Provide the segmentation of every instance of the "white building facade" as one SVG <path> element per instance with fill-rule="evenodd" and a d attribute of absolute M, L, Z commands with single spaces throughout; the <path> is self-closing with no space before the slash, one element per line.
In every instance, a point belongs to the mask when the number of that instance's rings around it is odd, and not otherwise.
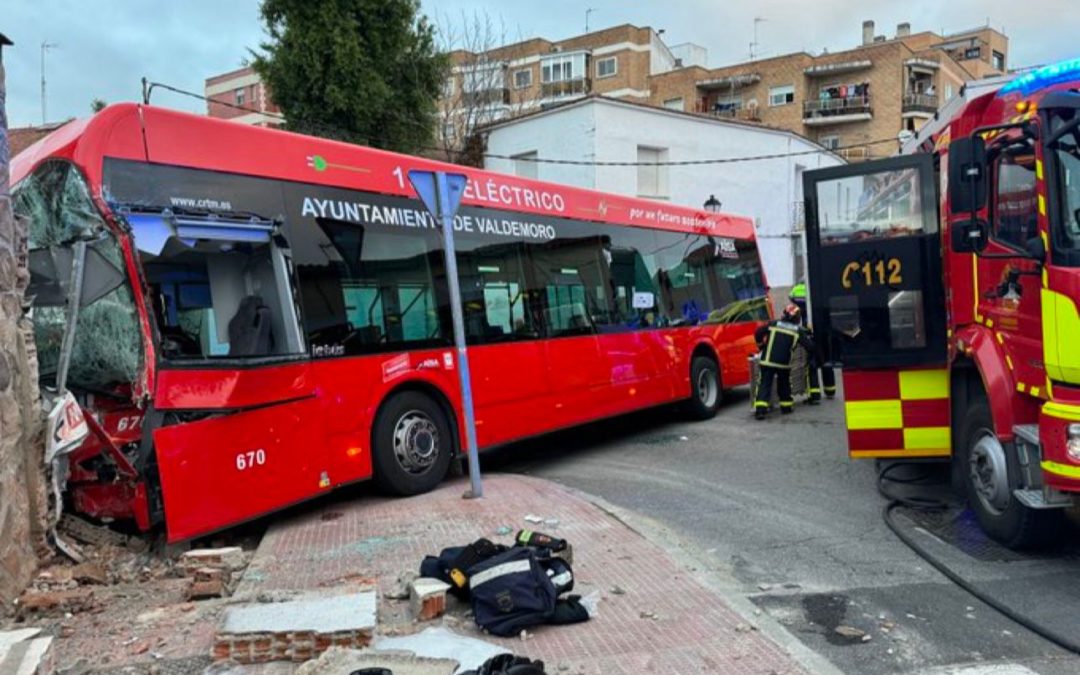
<path fill-rule="evenodd" d="M 818 144 L 791 132 L 594 96 L 568 104 L 487 126 L 487 169 L 591 189 L 665 201 L 699 209 L 712 195 L 722 203 L 722 211 L 753 217 L 768 281 L 773 288 L 789 287 L 802 279 L 803 219 L 802 173 L 807 170 L 844 164 L 843 160 Z M 777 157 L 720 163 L 678 165 L 683 162 L 728 158 Z M 547 163 L 542 160 L 569 160 L 580 164 Z"/>

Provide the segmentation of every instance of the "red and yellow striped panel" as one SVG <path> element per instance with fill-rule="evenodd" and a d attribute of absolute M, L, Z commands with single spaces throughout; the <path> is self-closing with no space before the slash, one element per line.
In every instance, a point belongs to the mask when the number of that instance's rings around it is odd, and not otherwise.
<path fill-rule="evenodd" d="M 949 376 L 947 369 L 911 369 L 903 370 L 843 371 L 845 410 L 850 456 L 859 458 L 876 457 L 942 457 L 951 455 Z"/>

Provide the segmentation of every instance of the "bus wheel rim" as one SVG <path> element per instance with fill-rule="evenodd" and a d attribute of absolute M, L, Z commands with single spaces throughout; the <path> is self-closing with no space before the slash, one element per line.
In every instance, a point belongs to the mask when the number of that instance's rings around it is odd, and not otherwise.
<path fill-rule="evenodd" d="M 699 372 L 697 380 L 697 385 L 699 401 L 706 407 L 711 408 L 716 404 L 717 396 L 717 384 L 714 372 L 708 368 L 704 368 Z"/>
<path fill-rule="evenodd" d="M 395 426 L 393 437 L 393 446 L 396 459 L 401 467 L 409 473 L 419 474 L 428 470 L 436 461 L 440 452 L 440 440 L 438 428 L 430 416 L 420 410 L 412 410 L 402 415 Z"/>
<path fill-rule="evenodd" d="M 1001 515 L 1008 506 L 1010 494 L 1005 453 L 1004 448 L 996 436 L 988 431 L 984 430 L 972 448 L 969 457 L 969 472 L 977 497 L 986 509 L 996 515 Z"/>

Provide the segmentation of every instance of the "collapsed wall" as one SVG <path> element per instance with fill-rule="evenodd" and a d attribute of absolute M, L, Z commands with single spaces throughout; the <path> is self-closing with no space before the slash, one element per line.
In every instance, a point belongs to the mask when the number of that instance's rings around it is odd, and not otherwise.
<path fill-rule="evenodd" d="M 0 604 L 0 614 L 12 608 L 12 601 L 28 583 L 36 566 L 35 548 L 43 546 L 47 505 L 40 433 L 41 424 L 36 357 L 29 321 L 23 310 L 25 292 L 29 279 L 27 267 L 27 223 L 14 217 L 10 195 L 9 150 L 5 105 L 6 99 L 4 69 L 0 62 Z"/>

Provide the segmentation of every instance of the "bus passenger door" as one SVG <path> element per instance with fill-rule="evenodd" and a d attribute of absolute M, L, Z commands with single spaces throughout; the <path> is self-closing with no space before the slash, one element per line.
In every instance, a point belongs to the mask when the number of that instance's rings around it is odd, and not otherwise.
<path fill-rule="evenodd" d="M 243 522 L 314 495 L 330 485 L 320 406 L 299 328 L 291 278 L 291 252 L 273 224 L 248 217 L 231 226 L 228 217 L 203 221 L 197 216 L 176 217 L 166 213 L 128 214 L 145 273 L 159 359 L 150 424 L 154 452 L 143 461 L 156 464 L 169 542 L 188 539 Z"/>
<path fill-rule="evenodd" d="M 911 457 L 948 456 L 951 451 L 946 327 L 940 241 L 932 156 L 915 155 L 807 172 L 805 178 L 809 264 L 809 289 L 815 339 L 823 345 L 826 362 L 842 367 L 850 455 L 857 457 Z"/>

